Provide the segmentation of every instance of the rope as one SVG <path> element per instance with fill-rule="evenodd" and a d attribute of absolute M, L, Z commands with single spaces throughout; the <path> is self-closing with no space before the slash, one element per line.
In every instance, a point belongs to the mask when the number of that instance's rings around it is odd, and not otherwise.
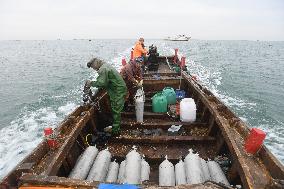
<path fill-rule="evenodd" d="M 181 69 L 180 72 L 180 76 L 179 89 L 180 90 L 181 85 L 182 73 L 182 68 L 179 69 Z"/>
<path fill-rule="evenodd" d="M 77 144 L 83 149 L 81 150 L 85 150 L 85 148 L 80 144 L 78 140 L 76 140 Z"/>
<path fill-rule="evenodd" d="M 171 66 L 170 65 L 167 57 L 166 56 L 166 60 L 168 67 L 169 65 L 170 70 L 172 70 Z"/>
<path fill-rule="evenodd" d="M 96 106 L 98 111 L 99 109 L 100 111 L 100 107 L 99 103 L 102 98 L 108 93 L 106 91 L 101 97 L 95 100 L 95 102 L 91 103 L 92 106 Z"/>
<path fill-rule="evenodd" d="M 90 145 L 88 142 L 88 137 L 93 135 L 91 134 L 87 134 L 85 138 L 85 141 L 89 147 Z"/>

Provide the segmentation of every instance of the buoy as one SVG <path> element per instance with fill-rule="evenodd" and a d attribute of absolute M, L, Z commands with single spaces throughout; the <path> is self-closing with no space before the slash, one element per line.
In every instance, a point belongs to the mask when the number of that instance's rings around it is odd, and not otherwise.
<path fill-rule="evenodd" d="M 185 57 L 183 57 L 182 56 L 180 65 L 181 69 L 184 68 L 185 64 Z"/>
<path fill-rule="evenodd" d="M 201 158 L 200 157 L 202 172 L 203 170 L 203 176 L 205 181 L 207 181 L 211 180 L 210 172 L 207 164 L 205 160 Z"/>
<path fill-rule="evenodd" d="M 127 63 L 124 57 L 122 60 L 122 66 L 125 66 Z"/>
<path fill-rule="evenodd" d="M 217 162 L 213 161 L 208 161 L 207 164 L 210 172 L 211 180 L 218 183 L 220 182 L 228 186 L 230 186 L 230 185 L 225 175 L 220 166 Z"/>
<path fill-rule="evenodd" d="M 164 161 L 159 165 L 159 186 L 175 186 L 175 174 L 174 167 L 172 163 L 168 161 L 167 156 L 166 156 Z"/>
<path fill-rule="evenodd" d="M 126 156 L 125 176 L 125 183 L 130 184 L 140 184 L 141 180 L 141 155 L 137 152 L 135 147 L 132 148 L 134 149 L 130 151 Z"/>
<path fill-rule="evenodd" d="M 150 167 L 148 163 L 149 162 L 146 162 L 144 158 L 142 158 L 141 165 L 141 183 L 144 181 L 148 181 L 149 179 L 150 171 Z"/>
<path fill-rule="evenodd" d="M 185 161 L 185 170 L 186 172 L 187 184 L 199 184 L 204 182 L 203 172 L 201 166 L 200 158 L 198 154 L 194 154 L 191 148 L 189 151 L 189 153 L 185 158 L 184 163 Z"/>
<path fill-rule="evenodd" d="M 175 65 L 177 62 L 177 58 L 178 54 L 176 53 L 178 53 L 178 49 L 176 49 L 178 48 L 174 49 L 175 51 L 174 61 Z"/>
<path fill-rule="evenodd" d="M 113 183 L 117 181 L 119 168 L 119 164 L 114 160 L 114 161 L 110 163 L 108 171 L 106 178 L 106 182 L 110 182 Z"/>
<path fill-rule="evenodd" d="M 123 183 L 125 182 L 125 167 L 126 163 L 125 160 L 121 162 L 119 169 L 118 177 L 117 182 L 122 184 Z"/>
<path fill-rule="evenodd" d="M 180 160 L 175 166 L 175 175 L 176 185 L 179 185 L 186 184 L 186 179 L 185 168 L 184 163 L 180 158 Z"/>
<path fill-rule="evenodd" d="M 105 181 L 105 180 L 109 166 L 111 159 L 111 155 L 107 148 L 104 150 L 100 151 L 96 158 L 92 167 L 87 178 L 88 181 L 98 181 L 102 182 Z"/>

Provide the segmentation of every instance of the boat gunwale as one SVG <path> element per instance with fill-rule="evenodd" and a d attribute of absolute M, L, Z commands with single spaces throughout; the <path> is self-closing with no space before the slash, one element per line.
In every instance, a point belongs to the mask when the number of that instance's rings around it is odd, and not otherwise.
<path fill-rule="evenodd" d="M 207 88 L 196 81 L 190 78 L 190 75 L 183 71 L 182 70 L 182 74 L 186 81 L 190 83 L 199 94 L 199 98 L 204 104 L 208 109 L 212 115 L 213 115 L 218 126 L 222 130 L 222 135 L 226 141 L 230 151 L 230 154 L 232 154 L 237 165 L 236 167 L 242 180 L 242 183 L 245 184 L 245 188 L 259 188 L 259 184 L 265 180 L 259 179 L 260 183 L 254 183 L 255 178 L 251 174 L 248 168 L 251 165 L 247 165 L 244 161 L 246 159 L 243 154 L 238 147 L 233 136 L 230 133 L 229 128 L 231 128 L 230 124 L 227 119 L 233 119 L 237 120 L 238 124 L 233 126 L 238 130 L 239 135 L 244 139 L 249 135 L 250 130 L 247 124 L 243 122 L 240 118 L 237 117 L 235 113 L 230 110 L 227 105 L 226 105 L 217 97 L 210 92 Z M 267 178 L 266 185 L 270 184 L 272 179 L 284 179 L 284 167 L 278 159 L 270 152 L 267 154 L 267 150 L 269 151 L 265 145 L 263 145 L 260 150 L 260 152 L 262 155 L 265 151 L 268 156 L 266 162 L 259 162 L 266 166 L 265 167 L 268 171 L 271 177 L 269 179 L 266 171 L 263 178 Z M 224 109 L 229 113 L 225 119 L 222 114 L 219 110 L 221 106 Z M 269 166 L 267 166 L 267 162 L 273 162 L 273 167 L 278 170 L 269 169 Z M 257 161 L 257 157 L 258 158 L 262 159 L 260 155 L 257 155 L 254 160 Z M 274 175 L 277 178 L 272 178 Z M 275 172 L 278 173 L 280 174 L 275 174 Z"/>

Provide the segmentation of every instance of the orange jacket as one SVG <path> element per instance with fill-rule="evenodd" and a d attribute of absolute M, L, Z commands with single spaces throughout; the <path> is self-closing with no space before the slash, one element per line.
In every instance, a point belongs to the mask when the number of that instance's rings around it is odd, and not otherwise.
<path fill-rule="evenodd" d="M 136 41 L 133 52 L 133 57 L 135 58 L 140 57 L 148 52 L 147 51 L 147 50 L 143 48 L 141 42 L 138 41 L 137 43 Z"/>

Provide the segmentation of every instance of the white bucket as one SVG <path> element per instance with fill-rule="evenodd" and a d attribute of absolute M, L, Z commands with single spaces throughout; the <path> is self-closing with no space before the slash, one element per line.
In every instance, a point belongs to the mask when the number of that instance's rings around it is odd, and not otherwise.
<path fill-rule="evenodd" d="M 135 103 L 136 117 L 136 121 L 142 123 L 143 121 L 144 108 L 145 96 L 143 89 L 142 87 L 142 89 L 138 89 L 135 96 Z"/>

